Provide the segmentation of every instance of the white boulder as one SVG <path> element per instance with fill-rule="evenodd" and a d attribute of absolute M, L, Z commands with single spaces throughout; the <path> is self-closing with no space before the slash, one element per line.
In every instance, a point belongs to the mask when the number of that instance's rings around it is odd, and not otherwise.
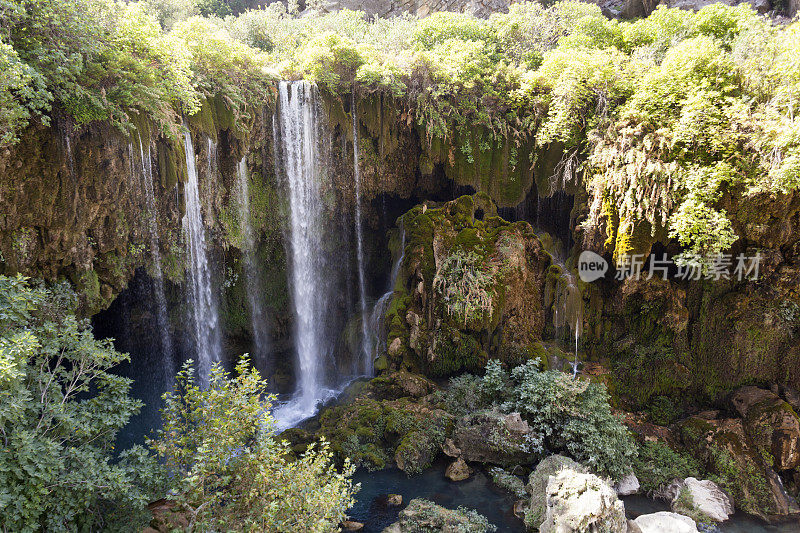
<path fill-rule="evenodd" d="M 693 477 L 684 479 L 683 486 L 671 505 L 674 511 L 688 515 L 698 519 L 707 517 L 715 522 L 722 522 L 728 519 L 734 512 L 734 506 L 730 497 L 715 483 L 709 480 L 699 480 Z"/>
<path fill-rule="evenodd" d="M 640 484 L 638 479 L 632 472 L 612 486 L 618 496 L 626 496 L 638 493 L 640 489 Z"/>
<path fill-rule="evenodd" d="M 688 517 L 672 512 L 663 511 L 637 517 L 633 522 L 641 529 L 642 533 L 699 533 L 695 521 Z"/>
<path fill-rule="evenodd" d="M 625 533 L 627 529 L 624 507 L 611 486 L 595 475 L 577 472 L 570 469 L 564 469 L 549 478 L 547 486 L 546 509 L 543 523 L 539 526 L 540 533 L 575 533 L 591 531 L 601 531 L 609 533 Z"/>

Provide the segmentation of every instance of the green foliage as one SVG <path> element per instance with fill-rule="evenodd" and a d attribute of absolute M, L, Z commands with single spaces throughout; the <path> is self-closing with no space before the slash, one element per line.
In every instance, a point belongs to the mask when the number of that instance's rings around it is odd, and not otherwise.
<path fill-rule="evenodd" d="M 383 93 L 397 100 L 407 124 L 415 126 L 428 145 L 426 157 L 460 175 L 491 165 L 491 173 L 512 176 L 537 163 L 534 147 L 565 149 L 554 176 L 584 186 L 598 199 L 586 224 L 597 223 L 603 215 L 618 221 L 608 238 L 617 253 L 640 252 L 629 236 L 644 233 L 674 238 L 685 249 L 687 261 L 707 262 L 707 256 L 727 250 L 738 239 L 737 224 L 722 206 L 728 195 L 786 194 L 800 187 L 800 126 L 794 116 L 800 96 L 800 22 L 779 26 L 757 16 L 749 5 L 712 4 L 695 13 L 661 7 L 645 19 L 629 22 L 609 21 L 596 5 L 579 2 L 520 3 L 486 21 L 459 13 L 438 13 L 420 20 L 410 16 L 370 21 L 355 11 L 297 16 L 295 2 L 289 10 L 280 2 L 247 12 L 251 0 L 150 0 L 146 3 L 116 3 L 111 0 L 2 0 L 3 31 L 0 58 L 8 75 L 0 87 L 0 144 L 13 143 L 31 119 L 47 124 L 51 104 L 80 124 L 101 120 L 129 129 L 132 115 L 152 116 L 164 130 L 175 136 L 181 113 L 195 114 L 202 99 L 214 97 L 218 110 L 233 117 L 223 126 L 246 134 L 256 106 L 271 101 L 274 78 L 308 78 L 338 96 Z M 498 170 L 489 154 L 507 149 L 509 169 Z M 191 18 L 198 11 L 208 18 Z"/>
<path fill-rule="evenodd" d="M 266 384 L 244 356 L 236 366 L 236 376 L 229 376 L 218 363 L 212 368 L 208 388 L 199 388 L 189 361 L 178 375 L 175 391 L 164 396 L 163 425 L 156 440 L 150 442 L 172 475 L 172 483 L 179 503 L 188 513 L 191 531 L 223 530 L 228 531 L 302 531 L 317 532 L 336 531 L 347 510 L 353 503 L 352 496 L 356 490 L 349 478 L 353 470 L 346 460 L 342 473 L 337 472 L 332 463 L 328 445 L 323 440 L 318 449 L 312 446 L 296 461 L 289 460 L 289 443 L 276 440 L 273 434 L 273 421 L 269 412 L 271 397 L 265 397 Z"/>
<path fill-rule="evenodd" d="M 455 510 L 447 509 L 425 499 L 416 498 L 410 501 L 406 509 L 400 513 L 397 529 L 409 533 L 433 533 L 443 531 L 449 531 L 461 533 L 489 533 L 497 530 L 496 526 L 490 524 L 486 518 L 472 509 L 461 507 Z"/>
<path fill-rule="evenodd" d="M 170 29 L 178 22 L 198 14 L 197 0 L 145 0 L 151 10 L 162 27 L 166 30 Z"/>
<path fill-rule="evenodd" d="M 651 419 L 655 424 L 665 426 L 670 424 L 679 418 L 681 411 L 668 396 L 656 396 L 652 401 L 648 409 Z"/>
<path fill-rule="evenodd" d="M 482 379 L 476 376 L 469 374 L 463 374 L 450 379 L 448 388 L 445 390 L 439 390 L 434 393 L 437 400 L 440 400 L 444 409 L 450 413 L 460 417 L 466 415 L 484 407 L 487 402 L 484 396 L 483 391 Z"/>
<path fill-rule="evenodd" d="M 635 446 L 627 430 L 616 416 L 611 413 L 608 395 L 603 385 L 572 379 L 570 375 L 556 371 L 540 371 L 537 362 L 530 361 L 513 370 L 507 377 L 506 385 L 501 389 L 496 384 L 487 390 L 488 396 L 494 398 L 505 412 L 519 412 L 535 432 L 542 435 L 547 450 L 554 453 L 564 452 L 599 474 L 609 476 L 614 479 L 620 479 L 629 473 L 631 462 L 636 454 Z M 498 383 L 503 376 L 496 360 L 487 365 L 493 376 L 491 382 Z"/>
<path fill-rule="evenodd" d="M 433 289 L 440 298 L 449 315 L 465 327 L 469 324 L 480 324 L 491 319 L 495 294 L 494 288 L 495 280 L 490 270 L 479 255 L 472 251 L 465 251 L 459 248 L 447 257 L 437 272 L 433 282 Z"/>
<path fill-rule="evenodd" d="M 109 340 L 96 340 L 88 324 L 75 318 L 77 299 L 68 287 L 60 285 L 50 289 L 35 285 L 22 277 L 12 278 L 0 276 L 0 431 L 3 447 L 0 457 L 0 527 L 7 531 L 53 531 L 102 530 L 119 531 L 143 527 L 146 522 L 145 504 L 157 494 L 159 476 L 155 461 L 140 447 L 134 447 L 113 458 L 115 435 L 141 407 L 141 403 L 128 396 L 130 381 L 110 373 L 110 369 L 128 357 L 114 350 Z"/>
<path fill-rule="evenodd" d="M 633 470 L 639 481 L 642 490 L 649 493 L 656 492 L 664 486 L 670 483 L 675 479 L 684 479 L 691 476 L 698 476 L 702 470 L 701 466 L 697 460 L 687 454 L 678 452 L 661 442 L 646 442 L 639 447 L 637 456 L 633 460 Z"/>
<path fill-rule="evenodd" d="M 38 73 L 28 65 L 21 61 L 16 51 L 9 45 L 2 42 L 0 37 L 0 69 L 4 74 L 0 82 L 0 146 L 11 144 L 19 140 L 18 134 L 29 122 L 31 116 L 49 109 L 50 96 L 44 88 L 44 81 Z"/>
<path fill-rule="evenodd" d="M 471 413 L 494 406 L 504 413 L 519 412 L 542 441 L 529 443 L 535 449 L 543 447 L 548 453 L 565 453 L 600 474 L 617 479 L 627 475 L 636 453 L 635 445 L 628 432 L 611 410 L 605 386 L 582 380 L 575 380 L 568 374 L 556 371 L 540 371 L 538 361 L 530 361 L 507 373 L 497 360 L 490 360 L 486 366 L 486 373 L 482 379 L 467 375 L 451 378 L 450 387 L 439 394 L 443 405 L 451 413 L 458 415 Z"/>

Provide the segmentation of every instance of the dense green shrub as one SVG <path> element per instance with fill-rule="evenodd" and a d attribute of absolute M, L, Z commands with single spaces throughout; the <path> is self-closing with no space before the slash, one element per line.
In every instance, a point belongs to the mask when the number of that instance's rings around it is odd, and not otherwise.
<path fill-rule="evenodd" d="M 486 407 L 487 402 L 483 392 L 482 378 L 469 374 L 463 374 L 449 379 L 449 384 L 446 390 L 437 390 L 434 394 L 435 399 L 442 402 L 442 407 L 448 412 L 457 416 L 464 416 L 483 408 Z"/>
<path fill-rule="evenodd" d="M 128 358 L 114 350 L 109 340 L 96 340 L 87 322 L 75 318 L 77 298 L 68 287 L 61 285 L 48 289 L 21 278 L 0 277 L 0 467 L 0 528 L 4 531 L 124 531 L 143 527 L 147 519 L 145 506 L 157 493 L 159 476 L 156 464 L 143 448 L 137 447 L 121 452 L 114 459 L 114 442 L 117 433 L 140 408 L 142 403 L 129 397 L 130 380 L 111 374 L 110 369 Z"/>
<path fill-rule="evenodd" d="M 534 430 L 543 436 L 547 450 L 553 453 L 565 453 L 599 474 L 609 476 L 614 479 L 620 479 L 629 473 L 631 462 L 636 454 L 635 445 L 627 430 L 611 411 L 608 394 L 604 386 L 583 380 L 575 380 L 568 374 L 556 371 L 540 371 L 537 362 L 531 361 L 512 370 L 505 386 L 493 395 L 507 412 L 518 411 Z M 498 382 L 502 375 L 497 361 L 490 362 L 492 379 Z"/>
<path fill-rule="evenodd" d="M 646 442 L 639 447 L 638 454 L 633 462 L 633 470 L 639 481 L 642 490 L 649 493 L 655 492 L 675 479 L 684 479 L 690 476 L 698 476 L 702 469 L 698 461 L 684 453 L 677 452 L 665 444 L 658 442 Z"/>
<path fill-rule="evenodd" d="M 269 397 L 265 397 L 266 384 L 244 356 L 237 365 L 235 377 L 228 375 L 219 364 L 213 365 L 208 388 L 201 389 L 196 382 L 190 361 L 178 374 L 175 392 L 166 394 L 162 428 L 156 440 L 150 443 L 164 462 L 171 475 L 172 488 L 181 507 L 187 510 L 192 530 L 311 532 L 336 531 L 347 510 L 352 504 L 355 490 L 349 478 L 353 470 L 347 461 L 341 473 L 333 467 L 328 446 L 324 441 L 316 449 L 313 445 L 296 461 L 290 459 L 289 444 L 274 438 Z"/>
<path fill-rule="evenodd" d="M 538 361 L 530 361 L 507 373 L 496 359 L 487 364 L 485 375 L 481 378 L 465 375 L 451 379 L 449 388 L 439 394 L 443 406 L 450 412 L 460 416 L 493 406 L 504 413 L 519 412 L 523 418 L 540 437 L 541 442 L 531 443 L 535 447 L 542 447 L 549 453 L 561 453 L 571 456 L 597 473 L 617 479 L 629 474 L 636 451 L 635 444 L 627 430 L 611 411 L 608 394 L 604 386 L 583 380 L 574 380 L 571 375 L 556 371 L 540 371 Z"/>

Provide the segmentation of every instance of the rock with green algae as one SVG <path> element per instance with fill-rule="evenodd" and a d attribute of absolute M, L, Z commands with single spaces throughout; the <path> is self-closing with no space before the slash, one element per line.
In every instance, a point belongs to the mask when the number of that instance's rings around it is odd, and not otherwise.
<path fill-rule="evenodd" d="M 517 476 L 501 468 L 495 467 L 488 470 L 494 484 L 518 498 L 527 498 L 527 493 L 523 481 Z"/>
<path fill-rule="evenodd" d="M 388 326 L 387 357 L 394 368 L 406 368 L 434 377 L 443 377 L 465 371 L 480 371 L 491 356 L 515 365 L 536 355 L 544 325 L 543 290 L 546 269 L 550 264 L 550 256 L 542 247 L 529 224 L 523 222 L 509 223 L 496 216 L 496 207 L 486 195 L 479 194 L 460 198 L 437 207 L 417 206 L 400 218 L 406 234 L 405 254 L 386 319 Z"/>
<path fill-rule="evenodd" d="M 455 445 L 461 452 L 461 456 L 468 461 L 487 463 L 503 466 L 510 466 L 532 463 L 536 456 L 529 443 L 537 437 L 527 423 L 521 417 L 519 413 L 504 414 L 494 410 L 483 410 L 465 416 L 457 421 L 453 434 L 453 441 Z"/>
<path fill-rule="evenodd" d="M 313 433 L 290 434 L 293 450 L 320 437 L 325 437 L 331 444 L 331 448 L 339 461 L 349 458 L 353 464 L 370 469 L 382 469 L 394 465 L 410 474 L 416 474 L 428 467 L 440 452 L 445 438 L 452 433 L 455 417 L 437 407 L 430 399 L 430 393 L 436 389 L 435 385 L 424 377 L 404 372 L 398 372 L 377 377 L 367 382 L 359 382 L 347 392 L 347 402 L 324 408 L 317 419 L 317 426 Z"/>
<path fill-rule="evenodd" d="M 772 467 L 778 471 L 792 470 L 800 466 L 800 420 L 792 407 L 773 392 L 752 386 L 746 386 L 737 390 L 731 397 L 731 404 L 742 417 L 746 431 L 763 457 L 772 457 Z"/>
<path fill-rule="evenodd" d="M 727 520 L 734 511 L 733 503 L 730 498 L 717 484 L 710 480 L 699 480 L 693 477 L 689 477 L 682 481 L 677 495 L 672 502 L 672 511 L 690 517 L 697 522 L 708 524 Z"/>
<path fill-rule="evenodd" d="M 425 531 L 448 533 L 483 533 L 496 531 L 496 527 L 490 524 L 487 519 L 473 510 L 462 508 L 453 510 L 442 507 L 424 499 L 412 499 L 407 507 L 399 513 L 397 522 L 384 529 L 382 533 L 417 533 Z"/>
<path fill-rule="evenodd" d="M 800 512 L 796 503 L 784 490 L 782 482 L 765 458 L 751 443 L 741 419 L 706 419 L 694 415 L 680 423 L 679 427 L 682 440 L 689 452 L 702 462 L 714 480 L 727 492 L 733 496 L 735 506 L 745 512 L 767 518 L 775 516 L 784 516 Z"/>

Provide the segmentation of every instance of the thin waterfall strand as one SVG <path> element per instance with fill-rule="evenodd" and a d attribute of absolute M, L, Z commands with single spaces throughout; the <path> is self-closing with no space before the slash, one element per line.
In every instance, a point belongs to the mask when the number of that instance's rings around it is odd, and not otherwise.
<path fill-rule="evenodd" d="M 151 145 L 147 142 L 147 152 L 144 151 L 141 134 L 138 139 L 147 214 L 146 213 L 153 274 L 154 272 L 153 288 L 162 353 L 163 369 L 170 382 L 175 374 L 173 358 L 174 353 L 171 335 L 169 329 L 169 325 L 160 252 L 159 231 L 153 181 L 152 158 Z"/>
<path fill-rule="evenodd" d="M 355 93 L 353 94 L 351 111 L 352 121 L 354 176 L 355 200 L 355 227 L 357 246 L 357 258 L 362 334 L 360 366 L 355 373 L 371 375 L 373 371 L 373 360 L 370 345 L 367 308 L 365 274 L 364 269 L 363 237 L 361 213 L 359 154 L 358 120 L 357 116 Z"/>
<path fill-rule="evenodd" d="M 401 236 L 400 253 L 393 265 L 391 271 L 387 290 L 376 302 L 369 316 L 367 337 L 369 341 L 368 349 L 370 354 L 370 360 L 374 361 L 378 356 L 382 354 L 385 348 L 386 336 L 384 320 L 385 315 L 391 303 L 400 268 L 404 259 L 405 251 L 405 229 L 401 224 Z"/>
<path fill-rule="evenodd" d="M 188 179 L 186 186 L 186 213 L 183 219 L 183 224 L 190 263 L 189 274 L 190 282 L 189 301 L 194 332 L 198 370 L 201 385 L 206 385 L 212 364 L 219 361 L 221 348 L 218 326 L 218 312 L 211 284 L 211 277 L 208 263 L 205 230 L 203 223 L 198 180 L 194 150 L 190 133 L 187 128 L 184 134 Z"/>
<path fill-rule="evenodd" d="M 262 370 L 267 367 L 269 337 L 263 300 L 263 286 L 256 261 L 255 254 L 255 238 L 251 222 L 248 175 L 247 170 L 246 160 L 244 156 L 237 166 L 237 176 L 236 189 L 238 204 L 238 219 L 242 240 L 241 245 L 244 271 L 246 282 L 246 296 L 248 301 L 253 335 L 253 359 Z"/>

